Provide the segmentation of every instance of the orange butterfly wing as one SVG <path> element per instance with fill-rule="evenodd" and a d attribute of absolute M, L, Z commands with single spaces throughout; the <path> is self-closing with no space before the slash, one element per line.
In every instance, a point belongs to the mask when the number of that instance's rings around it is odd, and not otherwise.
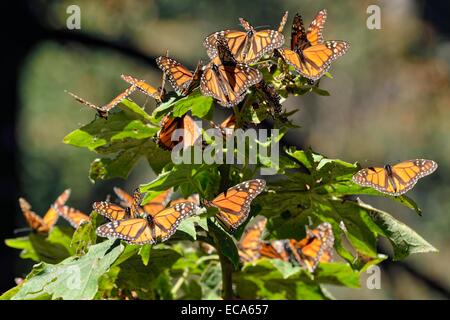
<path fill-rule="evenodd" d="M 174 89 L 184 95 L 188 95 L 194 89 L 198 86 L 201 74 L 202 67 L 200 63 L 198 64 L 196 69 L 193 73 L 181 64 L 175 60 L 164 56 L 159 56 L 156 60 L 158 66 L 167 76 L 169 81 Z"/>
<path fill-rule="evenodd" d="M 273 240 L 275 241 L 263 242 L 262 242 L 260 250 L 260 256 L 272 259 L 279 259 L 288 262 L 290 261 L 289 255 L 285 248 L 285 241 L 283 240 Z"/>
<path fill-rule="evenodd" d="M 171 188 L 162 192 L 152 199 L 148 203 L 143 206 L 144 212 L 151 215 L 154 215 L 159 212 L 165 208 L 170 198 L 173 193 L 173 189 Z"/>
<path fill-rule="evenodd" d="M 262 234 L 268 219 L 262 218 L 253 225 L 245 230 L 237 246 L 239 255 L 242 262 L 251 262 L 258 259 L 260 256 L 260 252 L 262 240 Z"/>
<path fill-rule="evenodd" d="M 230 231 L 234 231 L 248 216 L 252 200 L 264 190 L 266 182 L 261 179 L 255 179 L 253 180 L 245 181 L 229 189 L 215 198 L 214 200 L 210 201 L 205 200 L 205 205 L 212 206 L 218 208 L 219 212 L 216 216 Z"/>
<path fill-rule="evenodd" d="M 334 243 L 334 237 L 331 225 L 328 223 L 323 223 L 313 230 L 308 230 L 307 235 L 305 238 L 299 241 L 294 240 L 290 240 L 290 247 L 296 261 L 301 265 L 307 268 L 310 272 L 314 272 L 319 262 L 330 262 L 332 259 L 332 250 Z"/>
<path fill-rule="evenodd" d="M 329 69 L 331 62 L 346 53 L 349 47 L 348 43 L 344 41 L 325 41 L 324 43 L 312 46 L 305 49 L 298 53 L 292 50 L 284 48 L 278 51 L 286 63 L 292 66 L 298 73 L 307 78 L 312 80 L 316 80 L 323 76 Z"/>
<path fill-rule="evenodd" d="M 163 88 L 159 89 L 159 90 L 148 84 L 143 80 L 140 80 L 131 76 L 127 75 L 121 75 L 122 79 L 127 82 L 136 87 L 138 90 L 154 99 L 159 102 L 161 102 L 164 94 L 163 92 Z"/>
<path fill-rule="evenodd" d="M 90 217 L 84 213 L 74 208 L 67 206 L 62 206 L 58 207 L 54 207 L 58 214 L 70 223 L 71 226 L 76 229 L 83 221 L 89 221 Z"/>
<path fill-rule="evenodd" d="M 39 232 L 48 232 L 49 230 L 48 226 L 45 223 L 42 218 L 33 211 L 31 209 L 31 205 L 23 198 L 19 198 L 19 204 L 22 212 L 30 228 Z"/>
<path fill-rule="evenodd" d="M 101 201 L 103 202 L 94 202 L 93 205 L 93 210 L 110 220 L 112 220 L 116 221 L 125 219 L 130 217 L 129 211 L 120 206 L 106 201 Z"/>
<path fill-rule="evenodd" d="M 200 199 L 198 194 L 194 194 L 192 195 L 185 199 L 185 198 L 176 199 L 171 201 L 170 204 L 170 206 L 172 206 L 178 203 L 185 202 L 187 202 L 186 201 L 195 203 L 196 205 L 200 205 Z"/>
<path fill-rule="evenodd" d="M 50 229 L 55 225 L 57 221 L 59 216 L 56 210 L 55 211 L 55 207 L 59 207 L 65 205 L 70 196 L 71 190 L 69 189 L 64 190 L 55 201 L 44 216 L 43 219 L 44 222 L 48 227 Z"/>
<path fill-rule="evenodd" d="M 201 129 L 197 124 L 190 116 L 186 114 L 179 118 L 172 117 L 169 113 L 161 121 L 160 125 L 161 127 L 157 134 L 156 143 L 162 148 L 168 150 L 172 150 L 178 143 L 183 142 L 183 149 L 194 145 L 196 142 L 200 141 L 201 135 Z M 172 140 L 173 133 L 178 129 L 183 129 L 183 136 L 178 138 L 178 140 Z"/>
<path fill-rule="evenodd" d="M 306 36 L 309 43 L 312 46 L 323 43 L 324 42 L 322 32 L 327 16 L 327 12 L 324 8 L 317 13 L 317 14 L 315 18 L 311 23 L 306 32 Z"/>

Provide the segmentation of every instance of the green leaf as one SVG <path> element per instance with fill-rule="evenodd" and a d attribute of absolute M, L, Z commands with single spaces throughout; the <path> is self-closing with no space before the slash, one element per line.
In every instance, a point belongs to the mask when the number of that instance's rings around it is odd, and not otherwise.
<path fill-rule="evenodd" d="M 173 107 L 173 117 L 180 117 L 189 111 L 191 111 L 191 114 L 200 118 L 211 119 L 213 118 L 211 112 L 214 105 L 212 97 L 203 96 L 199 90 L 196 90 L 188 96 L 181 99 L 176 102 Z"/>
<path fill-rule="evenodd" d="M 208 265 L 202 274 L 199 282 L 202 289 L 202 299 L 207 300 L 216 300 L 221 299 L 222 280 L 222 276 L 220 263 L 215 261 L 211 261 Z"/>
<path fill-rule="evenodd" d="M 87 254 L 79 258 L 71 257 L 55 265 L 45 263 L 41 263 L 34 266 L 32 272 L 26 279 L 19 291 L 11 298 L 15 300 L 30 299 L 37 299 L 49 296 L 53 299 L 75 300 L 80 299 L 92 299 L 96 294 L 98 287 L 98 280 L 109 268 L 121 253 L 123 249 L 122 245 L 111 247 L 115 240 L 110 240 L 90 247 Z"/>
<path fill-rule="evenodd" d="M 354 271 L 350 265 L 345 263 L 319 263 L 319 264 L 315 272 L 315 277 L 318 282 L 327 284 L 340 285 L 352 288 L 360 288 L 360 274 L 358 271 Z"/>
<path fill-rule="evenodd" d="M 91 245 L 95 244 L 97 238 L 95 220 L 96 222 L 97 213 L 94 211 L 91 215 L 89 221 L 83 221 L 78 227 L 75 231 L 72 238 L 70 246 L 74 249 L 76 254 L 79 255 L 86 253 Z"/>
<path fill-rule="evenodd" d="M 29 238 L 29 236 L 24 236 L 26 237 L 20 237 L 16 238 L 8 239 L 5 240 L 5 244 L 10 247 L 13 248 L 21 250 L 20 257 L 23 259 L 30 259 L 34 261 L 39 262 L 40 260 L 39 256 L 34 249 L 34 248 Z"/>
<path fill-rule="evenodd" d="M 437 252 L 439 251 L 425 240 L 413 230 L 403 223 L 399 221 L 386 212 L 382 211 L 360 201 L 359 200 L 358 205 L 369 212 L 370 216 L 379 228 L 379 233 L 389 239 L 394 249 L 394 260 L 400 260 L 414 253 Z"/>
<path fill-rule="evenodd" d="M 143 265 L 146 266 L 147 266 L 149 261 L 152 247 L 151 244 L 144 244 L 146 245 L 142 245 L 138 253 L 141 257 Z"/>
<path fill-rule="evenodd" d="M 226 231 L 225 231 L 220 227 L 215 224 L 210 220 L 208 222 L 208 227 L 213 237 L 218 250 L 227 258 L 230 260 L 235 270 L 239 268 L 239 256 L 237 248 L 233 240 Z"/>
<path fill-rule="evenodd" d="M 314 300 L 319 300 L 328 299 L 327 295 L 323 293 L 320 285 L 311 278 L 305 270 L 298 270 L 286 278 L 269 259 L 261 259 L 252 264 L 246 264 L 242 271 L 233 275 L 236 285 L 236 291 L 239 298 L 244 299 L 282 299 L 295 300 L 299 299 Z"/>

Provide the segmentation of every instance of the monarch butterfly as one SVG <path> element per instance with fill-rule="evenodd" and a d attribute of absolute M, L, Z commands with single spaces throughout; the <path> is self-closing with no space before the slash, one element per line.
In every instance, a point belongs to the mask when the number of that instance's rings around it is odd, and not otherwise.
<path fill-rule="evenodd" d="M 259 70 L 250 67 L 242 63 L 238 63 L 232 55 L 224 37 L 221 36 L 217 38 L 217 46 L 218 54 L 205 68 L 202 74 L 200 88 L 203 95 L 212 97 L 217 100 L 220 105 L 227 107 L 232 107 L 242 101 L 248 88 L 255 84 L 259 83 L 262 79 L 262 75 Z"/>
<path fill-rule="evenodd" d="M 134 218 L 139 217 L 145 214 L 144 211 L 140 205 L 142 195 L 138 189 L 135 190 L 132 196 L 120 189 L 118 190 L 114 189 L 114 190 L 122 200 L 124 207 L 108 202 L 110 201 L 93 202 L 93 210 L 97 212 L 110 220 L 122 220 L 128 218 Z"/>
<path fill-rule="evenodd" d="M 157 89 L 152 86 L 148 84 L 143 80 L 140 80 L 129 75 L 121 75 L 122 79 L 130 84 L 135 86 L 138 90 L 156 100 L 158 102 L 156 103 L 161 103 L 163 99 L 165 94 L 164 85 L 165 81 L 165 77 L 163 77 L 163 80 L 160 88 Z"/>
<path fill-rule="evenodd" d="M 23 198 L 19 198 L 19 204 L 22 212 L 27 222 L 31 229 L 40 233 L 47 233 L 56 223 L 59 217 L 55 207 L 63 206 L 66 202 L 70 196 L 70 189 L 66 189 L 55 201 L 50 207 L 44 216 L 45 217 L 41 217 L 31 210 L 31 205 Z"/>
<path fill-rule="evenodd" d="M 137 189 L 133 197 L 125 191 L 118 187 L 114 187 L 114 191 L 121 201 L 121 205 L 125 207 L 133 208 L 132 211 L 137 210 L 138 215 L 142 216 L 144 214 L 154 214 L 160 211 L 165 208 L 173 192 L 172 188 L 166 190 L 162 192 L 152 199 L 150 202 L 143 206 L 140 206 L 140 193 Z"/>
<path fill-rule="evenodd" d="M 90 217 L 84 213 L 74 208 L 67 206 L 55 206 L 54 208 L 57 212 L 59 216 L 63 217 L 64 219 L 68 221 L 73 228 L 77 229 L 81 222 L 90 220 Z"/>
<path fill-rule="evenodd" d="M 193 194 L 187 198 L 183 198 L 172 200 L 169 205 L 172 206 L 178 203 L 189 201 L 188 202 L 196 203 L 194 204 L 199 205 L 200 203 L 200 199 L 198 194 Z"/>
<path fill-rule="evenodd" d="M 327 16 L 326 9 L 320 10 L 310 25 L 306 32 L 301 17 L 298 13 L 294 18 L 291 36 L 291 45 L 290 49 L 285 48 L 277 49 L 285 62 L 293 67 L 298 73 L 307 78 L 312 80 L 316 80 L 323 76 L 328 70 L 332 61 L 345 54 L 349 47 L 349 43 L 344 41 L 336 41 L 338 40 L 326 41 L 323 40 L 322 31 Z"/>
<path fill-rule="evenodd" d="M 179 143 L 183 143 L 183 149 L 194 145 L 201 137 L 201 130 L 194 120 L 190 116 L 186 114 L 179 118 L 178 117 L 174 117 L 168 114 L 161 120 L 160 125 L 161 128 L 158 132 L 156 138 L 156 143 L 162 148 L 166 150 L 171 150 Z M 176 129 L 183 129 L 183 135 L 178 140 L 172 141 L 172 137 Z"/>
<path fill-rule="evenodd" d="M 332 250 L 334 243 L 334 237 L 331 225 L 325 222 L 319 225 L 316 229 L 308 230 L 305 238 L 299 241 L 294 239 L 284 240 L 279 240 L 263 243 L 260 252 L 261 256 L 271 258 L 280 259 L 284 261 L 290 261 L 296 263 L 305 268 L 310 272 L 314 272 L 319 262 L 325 263 L 332 261 Z"/>
<path fill-rule="evenodd" d="M 97 111 L 98 116 L 102 118 L 107 119 L 110 110 L 112 109 L 123 100 L 133 93 L 136 89 L 136 85 L 131 85 L 131 86 L 121 93 L 106 105 L 99 107 L 87 101 L 71 92 L 67 91 L 66 92 L 73 97 L 79 102 Z"/>
<path fill-rule="evenodd" d="M 197 206 L 191 202 L 183 202 L 167 208 L 160 211 L 155 214 L 149 214 L 143 217 L 133 218 L 127 218 L 120 220 L 115 220 L 105 224 L 97 228 L 97 235 L 104 237 L 112 237 L 121 239 L 131 244 L 138 244 L 155 243 L 158 241 L 164 241 L 171 237 L 175 232 L 180 222 L 196 212 Z"/>
<path fill-rule="evenodd" d="M 228 189 L 227 191 L 222 193 L 211 201 L 205 199 L 203 203 L 207 206 L 219 208 L 219 212 L 216 216 L 219 221 L 230 231 L 235 231 L 243 221 L 245 221 L 249 213 L 252 200 L 264 190 L 266 183 L 263 179 L 256 179 L 252 180 L 248 180 Z"/>
<path fill-rule="evenodd" d="M 251 262 L 258 259 L 260 257 L 260 253 L 262 240 L 262 234 L 264 230 L 267 220 L 266 218 L 261 218 L 253 225 L 245 230 L 237 246 L 241 262 Z"/>
<path fill-rule="evenodd" d="M 437 163 L 431 160 L 423 159 L 415 159 L 401 162 L 392 166 L 388 164 L 383 167 L 368 167 L 357 172 L 352 178 L 354 182 L 362 186 L 371 187 L 383 193 L 396 196 L 399 196 L 412 189 L 419 179 L 432 173 L 436 170 L 438 166 Z"/>
<path fill-rule="evenodd" d="M 282 46 L 284 42 L 284 37 L 280 32 L 273 30 L 266 30 L 256 31 L 247 21 L 242 18 L 238 18 L 245 31 L 231 30 L 220 31 L 209 35 L 204 42 L 204 46 L 206 47 L 208 56 L 212 59 L 219 55 L 217 44 L 220 38 L 225 38 L 227 45 L 230 49 L 231 53 L 238 62 L 249 64 L 253 63 L 260 59 L 263 55 L 276 49 Z"/>
<path fill-rule="evenodd" d="M 187 95 L 195 89 L 199 84 L 202 71 L 202 66 L 200 62 L 193 73 L 177 61 L 166 56 L 161 56 L 156 59 L 157 66 L 167 75 L 169 81 L 174 89 L 179 92 L 183 95 Z"/>

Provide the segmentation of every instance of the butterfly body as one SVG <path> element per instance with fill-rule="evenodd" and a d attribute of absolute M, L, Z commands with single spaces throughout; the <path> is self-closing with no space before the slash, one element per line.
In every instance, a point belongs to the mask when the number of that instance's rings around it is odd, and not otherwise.
<path fill-rule="evenodd" d="M 419 179 L 432 173 L 436 170 L 438 166 L 437 163 L 431 160 L 423 159 L 415 159 L 411 160 L 407 160 L 394 165 L 390 165 L 388 164 L 383 167 L 369 167 L 358 171 L 351 179 L 360 186 L 371 187 L 383 193 L 395 196 L 399 196 L 407 192 L 413 188 Z"/>

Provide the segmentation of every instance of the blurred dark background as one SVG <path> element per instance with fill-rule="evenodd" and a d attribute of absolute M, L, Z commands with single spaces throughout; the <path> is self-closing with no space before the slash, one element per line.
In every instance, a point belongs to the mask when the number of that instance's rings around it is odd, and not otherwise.
<path fill-rule="evenodd" d="M 247 2 L 237 1 L 152 0 L 58 1 L 31 0 L 2 3 L 2 80 L 1 155 L 3 164 L 0 185 L 3 208 L 0 235 L 1 239 L 14 237 L 13 230 L 25 226 L 17 201 L 18 196 L 26 196 L 36 212 L 43 214 L 61 191 L 71 186 L 72 194 L 69 204 L 89 213 L 92 201 L 104 198 L 116 184 L 130 189 L 139 183 L 151 180 L 154 174 L 142 162 L 127 181 L 110 181 L 93 184 L 88 179 L 87 172 L 94 155 L 84 150 L 64 145 L 61 141 L 66 134 L 93 119 L 93 112 L 74 101 L 63 92 L 68 89 L 95 103 L 104 104 L 127 86 L 119 77 L 123 72 L 144 79 L 155 86 L 159 86 L 160 74 L 155 67 L 154 58 L 168 50 L 172 56 L 188 66 L 195 66 L 198 60 L 207 58 L 201 42 L 208 33 L 226 28 L 238 28 L 238 17 L 245 17 L 256 27 L 277 26 L 284 11 L 288 10 L 291 15 L 284 33 L 289 38 L 291 20 L 296 11 L 301 13 L 307 25 L 320 8 L 328 9 L 328 18 L 324 31 L 325 39 L 343 39 L 352 43 L 349 52 L 333 64 L 331 71 L 335 79 L 324 79 L 320 85 L 331 93 L 331 97 L 312 96 L 292 98 L 284 104 L 287 109 L 301 109 L 296 115 L 296 122 L 302 126 L 288 134 L 287 142 L 302 147 L 312 146 L 314 150 L 329 157 L 373 165 L 419 157 L 434 159 L 439 165 L 438 173 L 421 181 L 410 194 L 423 210 L 423 217 L 388 201 L 378 200 L 375 204 L 394 213 L 395 217 L 409 225 L 441 251 L 437 254 L 414 255 L 402 263 L 383 263 L 382 290 L 354 289 L 329 288 L 339 298 L 384 299 L 449 299 L 450 277 L 447 271 L 450 260 L 450 186 L 447 178 L 450 172 L 450 92 L 449 87 L 450 55 L 450 3 L 446 1 L 362 1 L 262 0 Z M 14 286 L 14 277 L 23 276 L 30 268 L 18 259 L 18 251 L 7 248 L 2 241 L 0 245 L 0 293 Z M 367 7 L 373 3 L 381 8 L 381 30 L 369 30 L 366 25 Z M 66 27 L 67 7 L 76 4 L 81 10 L 81 30 L 70 30 Z M 137 96 L 133 98 L 152 108 L 152 102 Z"/>

